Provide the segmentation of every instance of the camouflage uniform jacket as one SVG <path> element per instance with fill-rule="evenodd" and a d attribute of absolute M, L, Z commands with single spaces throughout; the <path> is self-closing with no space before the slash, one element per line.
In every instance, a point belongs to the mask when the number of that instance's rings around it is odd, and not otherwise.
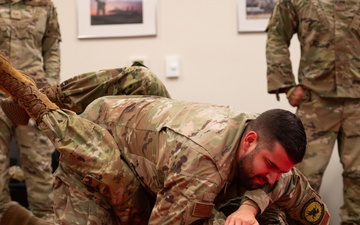
<path fill-rule="evenodd" d="M 15 67 L 27 72 L 35 78 L 39 87 L 49 84 L 57 84 L 60 80 L 60 49 L 59 44 L 61 37 L 56 10 L 51 0 L 0 0 L 0 49 L 8 56 Z"/>
<path fill-rule="evenodd" d="M 145 188 L 157 198 L 150 220 L 149 224 L 189 224 L 197 220 L 209 218 L 216 221 L 218 214 L 213 205 L 216 196 L 235 178 L 233 169 L 235 156 L 247 122 L 255 118 L 256 114 L 238 112 L 229 107 L 198 103 L 193 103 L 163 98 L 140 98 L 135 96 L 117 97 L 103 97 L 91 103 L 83 114 L 84 117 L 98 124 L 108 130 L 113 136 L 122 156 L 138 176 Z M 281 208 L 293 210 L 293 215 L 300 217 L 300 211 L 310 198 L 318 197 L 307 184 L 305 179 L 301 180 L 296 172 L 290 171 L 284 175 L 276 185 L 268 187 L 255 195 L 251 193 L 243 195 L 258 203 L 262 213 L 267 206 L 283 198 Z M 112 189 L 116 184 L 110 179 L 108 186 Z"/>
<path fill-rule="evenodd" d="M 292 72 L 290 57 L 289 47 L 291 39 L 296 32 L 302 49 L 298 73 L 298 83 L 324 97 L 355 98 L 360 98 L 360 15 L 360 5 L 358 0 L 335 1 L 331 0 L 277 0 L 274 10 L 268 25 L 267 32 L 268 36 L 266 49 L 267 67 L 267 80 L 269 93 L 282 93 L 285 89 L 296 85 L 295 78 Z"/>

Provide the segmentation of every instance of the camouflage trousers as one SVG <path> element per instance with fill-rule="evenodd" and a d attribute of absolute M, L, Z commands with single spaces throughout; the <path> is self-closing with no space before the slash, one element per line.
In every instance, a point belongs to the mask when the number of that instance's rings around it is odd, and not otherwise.
<path fill-rule="evenodd" d="M 54 111 L 45 115 L 39 127 L 49 138 L 54 144 L 60 153 L 60 164 L 55 174 L 56 179 L 54 187 L 54 204 L 56 219 L 55 224 L 146 224 L 152 208 L 153 202 L 148 196 L 136 177 L 129 167 L 121 158 L 120 152 L 111 134 L 105 129 L 77 115 L 85 109 L 87 105 L 97 98 L 106 95 L 155 95 L 170 97 L 165 87 L 151 71 L 144 67 L 138 66 L 127 67 L 127 68 L 104 70 L 82 74 L 74 77 L 60 84 L 61 94 L 61 107 L 76 111 Z"/>
<path fill-rule="evenodd" d="M 90 72 L 78 75 L 61 83 L 59 89 L 61 93 L 58 97 L 58 102 L 55 102 L 62 108 L 69 109 L 77 113 L 83 112 L 87 105 L 97 98 L 99 97 L 113 95 L 154 95 L 156 96 L 171 97 L 163 84 L 150 70 L 143 66 L 130 66 L 132 67 L 117 68 L 115 69 L 101 70 L 94 72 Z"/>
<path fill-rule="evenodd" d="M 100 225 L 105 224 L 111 225 L 124 224 L 147 224 L 148 219 L 152 208 L 152 204 L 145 191 L 131 169 L 121 158 L 120 152 L 112 136 L 107 130 L 96 124 L 84 119 L 80 116 L 66 110 L 64 111 L 53 111 L 45 115 L 42 122 L 39 127 L 53 142 L 58 150 L 61 154 L 60 158 L 61 162 L 55 173 L 56 181 L 54 187 L 54 206 L 56 218 L 55 224 L 96 224 Z"/>
<path fill-rule="evenodd" d="M 54 152 L 55 148 L 45 135 L 38 129 L 34 121 L 30 120 L 29 125 L 25 126 L 18 126 L 16 129 L 0 108 L 0 191 L 0 208 L 7 202 L 11 200 L 9 189 L 10 173 L 9 175 L 10 161 L 10 145 L 12 137 L 15 137 L 19 153 L 19 160 L 24 173 L 24 179 L 26 183 L 26 188 L 29 207 L 32 212 L 37 216 L 42 218 L 51 219 L 53 218 L 53 197 L 52 192 L 54 179 L 52 173 L 52 153 Z"/>
<path fill-rule="evenodd" d="M 301 119 L 305 127 L 308 140 L 307 150 L 303 162 L 297 166 L 305 175 L 314 189 L 319 191 L 324 172 L 330 160 L 335 143 L 337 141 L 340 160 L 343 167 L 344 204 L 341 208 L 340 214 L 341 220 L 347 224 L 360 224 L 360 127 L 360 99 L 330 99 L 322 98 L 310 91 L 306 91 L 306 95 L 304 95 L 303 101 L 297 110 L 297 114 Z"/>

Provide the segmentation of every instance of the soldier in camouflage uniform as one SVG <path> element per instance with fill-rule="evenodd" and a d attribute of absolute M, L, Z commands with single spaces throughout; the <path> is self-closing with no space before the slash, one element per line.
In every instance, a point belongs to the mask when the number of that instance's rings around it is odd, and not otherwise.
<path fill-rule="evenodd" d="M 0 63 L 0 89 L 6 91 L 38 124 L 41 130 L 50 138 L 61 153 L 59 166 L 56 172 L 56 183 L 54 188 L 56 220 L 53 224 L 225 224 L 233 224 L 237 221 L 257 223 L 255 217 L 266 224 L 285 224 L 289 217 L 305 224 L 328 224 L 329 218 L 327 207 L 301 174 L 292 167 L 304 157 L 306 142 L 305 131 L 300 120 L 290 112 L 283 110 L 270 110 L 260 115 L 240 112 L 228 107 L 174 100 L 170 99 L 165 87 L 150 71 L 143 67 L 133 67 L 116 70 L 121 72 L 130 70 L 129 74 L 117 76 L 114 70 L 110 72 L 87 73 L 66 81 L 57 88 L 48 88 L 41 90 L 63 108 L 62 110 L 37 89 L 30 80 L 1 58 Z M 0 221 L 7 221 L 7 225 L 23 223 L 27 219 L 26 225 L 45 224 L 35 217 L 26 214 L 13 202 L 3 212 Z M 100 96 L 115 94 L 124 94 L 125 89 L 127 94 L 144 94 L 161 96 Z M 280 208 L 284 214 L 277 214 Z"/>
<path fill-rule="evenodd" d="M 344 1 L 336 0 L 278 0 L 267 28 L 268 37 L 266 50 L 267 58 L 267 70 L 268 92 L 276 94 L 286 93 L 289 102 L 292 106 L 297 107 L 297 114 L 304 124 L 308 140 L 307 150 L 304 160 L 298 167 L 309 180 L 314 189 L 319 191 L 324 172 L 329 162 L 336 140 L 338 144 L 339 155 L 343 168 L 344 203 L 340 211 L 342 224 L 360 224 L 360 107 L 360 2 L 356 0 L 348 0 Z M 296 32 L 302 49 L 297 83 L 292 71 L 289 49 L 290 41 Z"/>
<path fill-rule="evenodd" d="M 49 0 L 0 0 L 0 49 L 7 54 L 17 69 L 24 70 L 36 80 L 39 88 L 47 84 L 57 84 L 60 80 L 59 74 L 60 70 L 60 54 L 59 43 L 61 38 L 57 16 L 53 3 Z M 9 151 L 11 138 L 15 137 L 19 152 L 19 158 L 21 165 L 24 169 L 24 176 L 26 183 L 28 201 L 30 209 L 35 215 L 52 219 L 53 215 L 53 203 L 52 189 L 54 180 L 51 167 L 52 155 L 55 148 L 49 140 L 37 127 L 32 119 L 28 126 L 24 126 L 14 127 L 10 120 L 5 116 L 4 112 L 0 109 L 0 209 L 5 203 L 10 201 L 10 197 L 8 185 L 10 176 L 9 171 L 10 156 Z M 7 97 L 5 93 L 0 92 L 0 99 Z"/>

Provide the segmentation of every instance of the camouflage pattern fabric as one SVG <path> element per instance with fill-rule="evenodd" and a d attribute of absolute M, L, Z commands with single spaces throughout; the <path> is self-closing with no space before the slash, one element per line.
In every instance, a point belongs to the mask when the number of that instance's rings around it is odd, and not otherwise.
<path fill-rule="evenodd" d="M 313 92 L 308 91 L 307 95 L 309 99 L 303 99 L 302 104 L 298 107 L 297 113 L 303 122 L 308 139 L 308 144 L 306 153 L 303 162 L 298 165 L 298 168 L 304 173 L 315 190 L 319 190 L 323 175 L 332 154 L 334 144 L 338 140 L 339 155 L 344 169 L 343 175 L 344 197 L 344 203 L 340 210 L 341 219 L 349 224 L 360 224 L 360 185 L 358 164 L 360 165 L 359 145 L 360 129 L 358 129 L 360 114 L 360 102 L 355 99 L 334 99 L 322 98 Z M 310 111 L 311 117 L 307 116 Z"/>
<path fill-rule="evenodd" d="M 224 224 L 226 218 L 224 214 L 216 210 L 214 203 L 215 198 L 234 177 L 232 167 L 236 150 L 247 121 L 256 118 L 256 114 L 238 112 L 229 107 L 173 100 L 168 98 L 143 96 L 107 96 L 93 101 L 81 115 L 65 110 L 52 111 L 44 116 L 40 128 L 53 142 L 61 153 L 61 163 L 55 174 L 59 182 L 54 189 L 55 196 L 63 201 L 56 202 L 57 222 L 91 221 L 96 224 Z M 283 175 L 282 179 L 273 186 L 265 188 L 262 192 L 243 192 L 244 198 L 251 199 L 258 203 L 263 212 L 270 202 L 277 201 L 294 217 L 300 219 L 300 211 L 315 199 L 322 207 L 317 215 L 320 220 L 329 216 L 326 207 L 304 179 L 294 170 Z M 108 214 L 112 207 L 119 221 L 110 220 Z M 68 206 L 70 198 L 77 207 Z M 100 204 L 96 211 L 90 208 Z M 93 214 L 89 215 L 89 209 Z M 309 222 L 303 224 L 314 224 Z"/>
<path fill-rule="evenodd" d="M 215 200 L 216 208 L 228 215 L 237 210 L 242 202 L 247 199 L 251 199 L 257 203 L 261 210 L 261 214 L 257 216 L 258 222 L 263 225 L 272 224 L 287 224 L 291 225 L 300 224 L 328 224 L 329 216 L 327 207 L 323 202 L 318 194 L 312 189 L 304 175 L 298 170 L 298 169 L 294 168 L 289 172 L 282 174 L 281 179 L 273 186 L 269 185 L 257 190 L 247 191 L 234 179 L 220 194 L 218 194 Z"/>
<path fill-rule="evenodd" d="M 60 80 L 59 74 L 60 70 L 60 54 L 59 41 L 61 40 L 59 27 L 56 10 L 52 2 L 47 0 L 28 0 L 24 1 L 14 0 L 0 0 L 0 48 L 10 58 L 12 63 L 16 68 L 27 72 L 36 79 L 38 86 L 41 87 L 47 84 L 57 84 Z M 19 151 L 21 164 L 23 166 L 25 179 L 26 183 L 29 207 L 34 214 L 40 217 L 52 219 L 53 215 L 52 202 L 52 188 L 54 179 L 52 175 L 51 158 L 52 153 L 55 149 L 51 142 L 37 128 L 33 121 L 27 126 L 14 128 L 12 124 L 0 108 L 0 208 L 6 202 L 10 201 L 8 185 L 9 181 L 9 147 L 11 139 L 14 135 L 16 139 Z M 0 99 L 7 97 L 4 93 L 0 92 Z"/>
<path fill-rule="evenodd" d="M 105 162 L 106 168 L 112 173 L 122 174 L 116 180 L 120 183 L 116 186 L 113 185 L 111 191 L 117 193 L 122 199 L 111 198 L 108 192 L 107 184 L 102 184 L 101 179 L 105 179 L 105 173 L 95 174 L 90 174 L 85 177 L 79 177 L 78 172 L 71 169 L 61 163 L 55 174 L 56 178 L 54 190 L 54 207 L 57 215 L 56 224 L 60 224 L 64 223 L 71 224 L 75 223 L 82 224 L 90 223 L 95 224 L 147 224 L 147 219 L 150 215 L 154 199 L 148 198 L 146 192 L 139 183 L 138 179 L 126 164 L 120 160 L 120 153 L 117 149 L 116 145 L 106 131 L 99 130 L 97 134 L 104 134 L 103 143 L 97 146 L 99 154 L 99 162 L 104 163 L 106 159 L 108 162 L 113 161 L 113 166 Z M 51 87 L 57 92 L 55 97 L 59 99 L 56 102 L 64 108 L 71 109 L 78 113 L 82 112 L 89 103 L 101 96 L 108 95 L 157 95 L 170 98 L 170 96 L 162 82 L 147 68 L 139 63 L 130 67 L 101 70 L 78 75 L 65 81 L 58 86 Z M 85 148 L 83 155 L 92 155 L 94 148 Z M 80 120 L 80 124 L 75 125 L 82 132 L 81 127 L 86 125 Z M 102 156 L 113 158 L 101 158 L 102 151 L 107 152 Z M 92 136 L 93 129 L 90 129 L 88 136 Z M 63 161 L 64 156 L 61 154 L 60 160 Z M 84 169 L 89 168 L 85 164 Z M 147 204 L 149 208 L 144 208 Z M 114 213 L 118 215 L 114 218 Z M 69 204 L 70 201 L 75 204 Z M 117 194 L 111 193 L 113 196 Z M 117 203 L 121 200 L 121 204 Z"/>
<path fill-rule="evenodd" d="M 296 86 L 295 76 L 292 71 L 289 49 L 290 41 L 296 32 L 301 46 L 301 56 L 298 74 L 298 83 L 324 97 L 360 98 L 360 70 L 356 69 L 360 67 L 360 46 L 360 38 L 358 38 L 360 27 L 360 8 L 358 0 L 337 1 L 323 0 L 276 0 L 275 7 L 267 28 L 268 38 L 266 47 L 267 63 L 267 80 L 269 93 L 283 93 L 285 88 Z"/>
<path fill-rule="evenodd" d="M 297 114 L 302 120 L 305 126 L 309 142 L 304 161 L 298 167 L 308 178 L 314 189 L 319 190 L 324 172 L 329 162 L 336 140 L 338 144 L 340 160 L 343 166 L 344 204 L 341 208 L 340 216 L 343 224 L 360 224 L 360 184 L 359 180 L 360 174 L 359 170 L 360 140 L 359 130 L 360 116 L 359 112 L 360 98 L 360 43 L 359 33 L 360 29 L 360 5 L 358 0 L 335 1 L 323 0 L 277 0 L 267 30 L 268 35 L 266 51 L 267 63 L 267 74 L 268 92 L 277 94 L 297 85 L 301 85 L 307 90 L 303 96 L 303 100 L 297 110 Z M 289 47 L 291 40 L 295 32 L 300 42 L 301 52 L 300 63 L 296 82 L 291 65 Z"/>
<path fill-rule="evenodd" d="M 61 83 L 59 87 L 54 87 L 57 96 L 50 96 L 52 100 L 63 108 L 69 109 L 77 113 L 83 112 L 89 103 L 99 97 L 111 95 L 150 95 L 161 96 L 170 98 L 170 95 L 163 84 L 152 71 L 143 65 L 138 64 L 128 67 L 101 70 L 93 72 L 89 72 L 75 76 Z M 52 98 L 57 98 L 54 101 Z"/>
<path fill-rule="evenodd" d="M 61 37 L 56 8 L 54 6 L 51 0 L 0 0 L 0 26 L 2 30 L 0 37 L 0 48 L 10 60 L 15 67 L 26 72 L 36 79 L 38 88 L 48 84 L 56 84 L 60 82 L 60 45 Z"/>

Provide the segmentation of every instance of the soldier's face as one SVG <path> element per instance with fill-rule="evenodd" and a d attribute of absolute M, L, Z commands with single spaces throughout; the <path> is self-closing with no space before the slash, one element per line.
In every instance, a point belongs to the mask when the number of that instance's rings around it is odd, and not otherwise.
<path fill-rule="evenodd" d="M 258 142 L 254 142 L 252 146 L 238 159 L 237 166 L 238 172 L 237 170 L 238 177 L 245 188 L 250 190 L 259 188 L 267 184 L 273 184 L 280 179 L 282 173 L 287 172 L 295 166 L 288 156 L 283 146 L 282 146 L 276 141 L 272 149 L 260 148 Z"/>

